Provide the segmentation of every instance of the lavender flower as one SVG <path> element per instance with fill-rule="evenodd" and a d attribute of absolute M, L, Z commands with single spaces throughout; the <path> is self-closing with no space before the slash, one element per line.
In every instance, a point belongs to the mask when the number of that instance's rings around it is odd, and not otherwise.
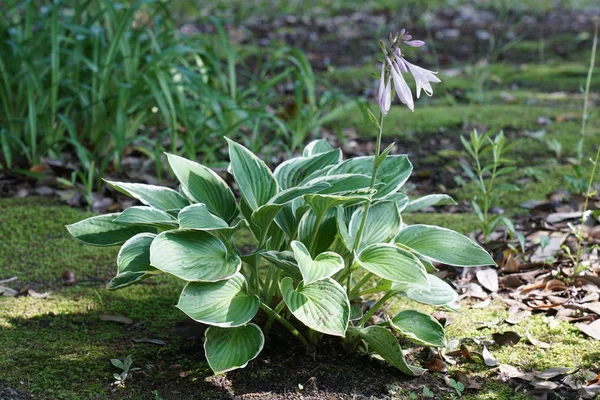
<path fill-rule="evenodd" d="M 404 29 L 394 37 L 390 36 L 391 48 L 389 52 L 382 43 L 380 43 L 385 55 L 386 62 L 383 62 L 378 95 L 379 99 L 379 106 L 383 115 L 387 114 L 390 108 L 391 102 L 391 90 L 390 79 L 393 80 L 395 91 L 400 101 L 404 104 L 412 111 L 414 111 L 414 102 L 411 91 L 403 76 L 403 73 L 410 73 L 415 80 L 417 93 L 417 98 L 419 98 L 422 89 L 429 96 L 433 95 L 433 90 L 431 86 L 431 82 L 438 83 L 442 81 L 435 75 L 438 73 L 420 67 L 409 62 L 405 59 L 399 46 L 404 45 L 415 47 L 422 47 L 425 43 L 420 40 L 412 40 L 412 36 L 408 34 Z M 386 81 L 386 70 L 390 69 Z"/>

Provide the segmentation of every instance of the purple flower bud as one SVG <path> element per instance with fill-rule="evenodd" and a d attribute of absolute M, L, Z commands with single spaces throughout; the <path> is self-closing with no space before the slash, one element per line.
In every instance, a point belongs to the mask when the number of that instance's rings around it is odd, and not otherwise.
<path fill-rule="evenodd" d="M 412 47 L 420 47 L 424 45 L 425 43 L 424 41 L 418 40 L 408 40 L 403 43 Z"/>
<path fill-rule="evenodd" d="M 388 113 L 391 106 L 391 87 L 390 78 L 389 76 L 386 84 L 385 79 L 385 64 L 382 64 L 381 76 L 380 80 L 378 97 L 379 105 L 381 112 L 384 116 Z"/>

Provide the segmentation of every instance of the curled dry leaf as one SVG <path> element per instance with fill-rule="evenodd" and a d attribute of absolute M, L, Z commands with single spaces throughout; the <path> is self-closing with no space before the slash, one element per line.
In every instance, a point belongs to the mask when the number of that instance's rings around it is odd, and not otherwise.
<path fill-rule="evenodd" d="M 527 310 L 520 310 L 517 305 L 516 310 L 514 310 L 512 306 L 511 309 L 513 309 L 512 313 L 509 309 L 509 317 L 505 319 L 505 322 L 509 324 L 514 325 L 518 324 L 522 321 L 530 316 L 531 316 L 531 312 Z"/>
<path fill-rule="evenodd" d="M 498 344 L 502 346 L 512 346 L 516 344 L 520 341 L 522 337 L 517 333 L 513 331 L 509 331 L 502 333 L 496 333 L 492 334 L 492 339 Z"/>
<path fill-rule="evenodd" d="M 532 337 L 530 333 L 527 333 L 526 337 L 529 342 L 536 347 L 540 348 L 541 349 L 548 349 L 552 346 L 550 344 L 536 339 Z"/>
<path fill-rule="evenodd" d="M 492 367 L 496 366 L 500 364 L 498 360 L 490 353 L 486 346 L 483 346 L 482 355 L 485 365 Z"/>
<path fill-rule="evenodd" d="M 547 282 L 545 286 L 545 290 L 548 291 L 563 291 L 567 289 L 567 288 L 566 284 L 562 281 L 557 279 L 552 279 Z"/>
<path fill-rule="evenodd" d="M 484 268 L 476 271 L 476 275 L 477 279 L 482 286 L 488 290 L 495 293 L 498 289 L 498 276 L 497 271 L 493 268 Z"/>
<path fill-rule="evenodd" d="M 429 371 L 432 372 L 446 373 L 448 371 L 448 367 L 446 363 L 440 358 L 436 356 L 436 357 L 432 358 L 428 360 L 426 366 Z"/>

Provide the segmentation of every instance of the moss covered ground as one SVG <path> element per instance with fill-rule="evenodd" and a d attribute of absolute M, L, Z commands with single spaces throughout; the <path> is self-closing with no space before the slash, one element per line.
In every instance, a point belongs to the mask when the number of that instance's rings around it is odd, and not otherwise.
<path fill-rule="evenodd" d="M 18 289 L 28 285 L 38 292 L 51 291 L 50 297 L 44 299 L 27 296 L 12 298 L 0 297 L 0 372 L 0 386 L 29 394 L 33 399 L 178 398 L 182 399 L 227 398 L 232 394 L 212 379 L 198 342 L 185 340 L 174 332 L 174 326 L 186 318 L 174 308 L 181 286 L 175 279 L 159 277 L 120 291 L 111 292 L 102 287 L 113 271 L 116 249 L 86 247 L 68 237 L 64 225 L 90 215 L 44 198 L 0 199 L 0 264 L 1 278 L 16 276 L 19 280 L 8 284 Z M 540 369 L 557 366 L 576 367 L 592 367 L 599 362 L 600 352 L 593 350 L 593 343 L 567 323 L 552 324 L 542 316 L 535 316 L 513 329 L 522 334 L 528 331 L 538 339 L 553 344 L 550 350 L 539 350 L 523 342 L 516 346 L 491 349 L 500 361 L 528 369 Z M 487 336 L 508 327 L 500 325 L 480 330 L 480 322 L 502 318 L 506 313 L 501 305 L 494 304 L 484 309 L 472 309 L 464 305 L 453 317 L 455 322 L 448 327 L 448 337 L 457 339 Z M 491 378 L 493 374 L 483 366 L 466 364 L 466 368 L 486 382 L 482 391 L 464 393 L 468 398 L 489 399 L 526 398 L 522 393 Z M 414 222 L 433 223 L 467 232 L 474 228 L 473 221 L 464 215 L 421 214 L 406 217 Z M 113 373 L 120 372 L 110 364 L 110 358 L 122 358 L 132 355 L 135 367 L 141 368 L 123 388 L 114 387 Z M 399 399 L 408 397 L 403 383 L 390 381 L 388 393 Z M 76 285 L 69 287 L 63 286 L 62 274 L 66 269 L 75 273 Z M 134 321 L 130 325 L 101 320 L 100 315 L 127 317 Z M 257 360 L 261 372 L 252 379 L 271 379 L 274 373 Z M 166 343 L 162 346 L 133 342 L 141 338 L 159 339 Z M 415 305 L 403 303 L 393 307 L 411 307 Z M 448 397 L 448 392 L 439 392 L 440 398 Z M 245 394 L 242 389 L 235 394 Z"/>

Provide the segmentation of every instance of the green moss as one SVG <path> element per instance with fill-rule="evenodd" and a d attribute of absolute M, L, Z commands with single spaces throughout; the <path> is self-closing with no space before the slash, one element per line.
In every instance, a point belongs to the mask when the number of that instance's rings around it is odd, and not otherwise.
<path fill-rule="evenodd" d="M 494 130 L 534 130 L 541 129 L 537 119 L 541 116 L 554 118 L 560 114 L 558 110 L 550 107 L 524 107 L 520 105 L 479 105 L 475 104 L 467 106 L 421 106 L 417 105 L 414 113 L 405 107 L 399 106 L 393 106 L 386 117 L 384 125 L 384 136 L 403 137 L 419 134 L 418 141 L 429 135 L 437 135 L 441 132 L 447 132 L 464 133 L 464 126 L 482 125 Z M 356 126 L 359 133 L 366 136 L 375 135 L 370 122 L 364 120 L 362 115 L 353 115 L 349 124 Z"/>
<path fill-rule="evenodd" d="M 440 226 L 460 232 L 465 234 L 473 231 L 478 228 L 478 223 L 474 214 L 465 214 L 459 213 L 455 214 L 441 213 L 415 213 L 413 214 L 409 214 L 403 215 L 403 221 L 408 224 L 424 224 Z"/>
<path fill-rule="evenodd" d="M 528 371 L 533 369 L 538 371 L 554 367 L 583 368 L 594 368 L 600 360 L 600 350 L 594 350 L 591 339 L 587 338 L 572 324 L 557 321 L 542 314 L 535 314 L 516 325 L 501 324 L 487 328 L 481 323 L 504 319 L 508 316 L 506 309 L 501 303 L 493 303 L 483 309 L 476 309 L 463 307 L 454 317 L 454 321 L 447 329 L 447 336 L 452 339 L 460 339 L 482 337 L 490 337 L 494 333 L 501 333 L 507 331 L 514 331 L 525 337 L 528 331 L 536 339 L 550 344 L 552 348 L 545 350 L 536 348 L 524 339 L 514 346 L 502 346 L 494 345 L 489 348 L 493 355 L 502 363 L 513 365 Z M 479 368 L 473 365 L 474 371 L 487 372 L 486 368 Z M 477 350 L 470 343 L 468 347 Z"/>
<path fill-rule="evenodd" d="M 84 245 L 72 239 L 64 226 L 92 215 L 59 204 L 58 202 L 40 198 L 27 198 L 23 199 L 5 199 L 0 202 L 0 238 L 0 269 L 5 276 L 18 276 L 20 284 L 33 283 L 43 286 L 53 286 L 62 284 L 62 275 L 65 270 L 71 270 L 79 280 L 87 280 L 112 273 L 115 268 L 115 260 L 118 249 L 110 248 L 96 248 Z"/>

